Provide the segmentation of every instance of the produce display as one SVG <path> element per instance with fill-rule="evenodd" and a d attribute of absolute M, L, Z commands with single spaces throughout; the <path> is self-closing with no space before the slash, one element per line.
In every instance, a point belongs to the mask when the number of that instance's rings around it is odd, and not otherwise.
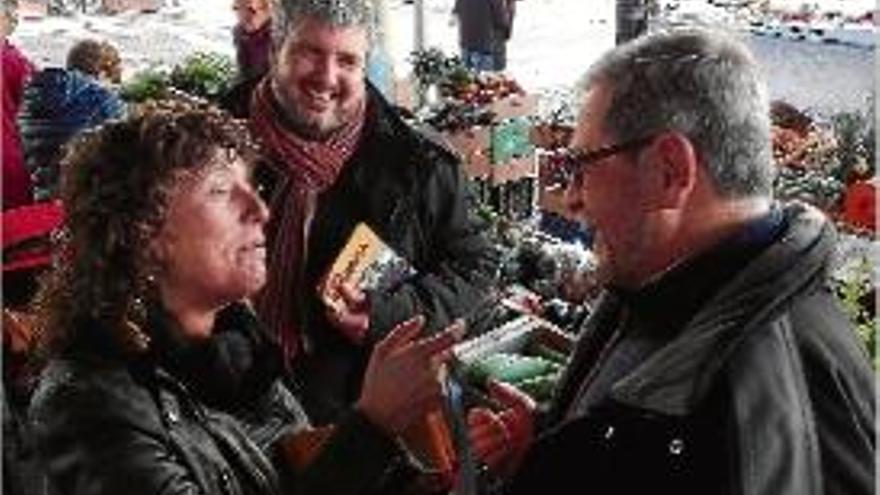
<path fill-rule="evenodd" d="M 131 103 L 139 103 L 152 99 L 161 99 L 170 97 L 176 92 L 180 92 L 216 103 L 230 89 L 235 73 L 234 62 L 230 57 L 216 53 L 196 52 L 169 70 L 157 69 L 148 69 L 136 74 L 122 86 L 120 93 L 124 100 Z"/>
<path fill-rule="evenodd" d="M 498 353 L 479 360 L 468 367 L 467 378 L 471 383 L 484 386 L 488 379 L 504 382 L 514 386 L 530 396 L 538 402 L 550 399 L 564 362 L 555 362 L 541 357 L 508 353 Z"/>
<path fill-rule="evenodd" d="M 481 335 L 462 342 L 454 350 L 457 363 L 466 384 L 477 389 L 484 389 L 488 380 L 500 381 L 514 386 L 540 403 L 550 399 L 572 348 L 573 339 L 547 321 L 533 315 L 523 315 Z"/>
<path fill-rule="evenodd" d="M 466 104 L 486 105 L 510 96 L 519 95 L 523 97 L 526 93 L 518 83 L 508 76 L 500 73 L 482 73 L 476 74 L 468 73 L 468 75 L 448 81 L 443 88 L 442 94 L 460 102 Z"/>
<path fill-rule="evenodd" d="M 462 130 L 477 126 L 489 126 L 495 121 L 495 115 L 488 109 L 475 105 L 464 105 L 454 101 L 447 101 L 440 104 L 438 108 L 423 120 L 432 127 L 438 130 L 448 132 L 453 132 Z"/>
<path fill-rule="evenodd" d="M 455 100 L 462 104 L 485 105 L 492 102 L 515 94 L 524 95 L 525 91 L 516 81 L 501 73 L 478 73 L 467 68 L 458 56 L 446 56 L 441 50 L 434 48 L 412 52 L 411 58 L 414 76 L 419 84 L 423 87 L 437 86 L 441 97 Z"/>

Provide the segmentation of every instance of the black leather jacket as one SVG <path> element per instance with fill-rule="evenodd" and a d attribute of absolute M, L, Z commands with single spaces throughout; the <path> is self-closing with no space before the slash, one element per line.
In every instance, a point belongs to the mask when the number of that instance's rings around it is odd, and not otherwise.
<path fill-rule="evenodd" d="M 188 346 L 155 327 L 167 324 L 167 318 L 152 318 L 150 354 L 127 358 L 103 345 L 79 343 L 47 365 L 29 412 L 39 454 L 58 494 L 190 494 L 371 493 L 398 452 L 397 447 L 362 416 L 353 412 L 343 419 L 317 459 L 303 474 L 295 475 L 281 464 L 275 444 L 281 435 L 309 427 L 309 423 L 296 400 L 278 380 L 274 347 L 266 343 L 249 309 L 237 304 L 222 313 L 210 342 L 200 346 Z"/>

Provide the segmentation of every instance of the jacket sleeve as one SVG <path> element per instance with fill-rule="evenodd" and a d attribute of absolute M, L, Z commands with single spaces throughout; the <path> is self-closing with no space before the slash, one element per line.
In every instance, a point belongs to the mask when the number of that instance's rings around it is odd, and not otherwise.
<path fill-rule="evenodd" d="M 63 495 L 139 494 L 194 494 L 201 493 L 189 470 L 175 456 L 164 441 L 158 412 L 147 392 L 141 388 L 133 396 L 131 387 L 120 387 L 116 381 L 130 379 L 119 372 L 107 380 L 79 382 L 69 381 L 44 388 L 35 395 L 30 412 L 38 453 L 46 468 L 53 486 Z"/>
<path fill-rule="evenodd" d="M 416 266 L 418 274 L 395 291 L 381 294 L 369 293 L 371 338 L 377 340 L 383 336 L 396 324 L 416 314 L 424 314 L 427 319 L 427 330 L 434 331 L 444 328 L 454 319 L 465 315 L 476 307 L 486 298 L 498 267 L 498 254 L 485 235 L 486 223 L 476 216 L 476 206 L 470 193 L 468 184 L 455 160 L 444 155 L 437 158 L 437 165 L 420 191 L 418 200 L 422 206 L 415 208 L 420 216 L 415 222 L 428 252 L 421 266 Z"/>
<path fill-rule="evenodd" d="M 875 457 L 873 374 L 844 317 L 829 306 L 829 296 L 816 295 L 801 302 L 791 316 L 779 318 L 764 339 L 751 339 L 737 355 L 731 372 L 740 456 L 738 463 L 743 495 L 846 493 L 873 493 Z"/>

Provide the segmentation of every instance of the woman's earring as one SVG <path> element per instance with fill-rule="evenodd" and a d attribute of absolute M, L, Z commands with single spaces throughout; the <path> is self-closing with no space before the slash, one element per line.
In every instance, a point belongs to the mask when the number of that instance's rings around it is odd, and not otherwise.
<path fill-rule="evenodd" d="M 128 319 L 125 323 L 126 330 L 130 338 L 129 341 L 136 352 L 141 353 L 146 351 L 149 349 L 150 341 L 150 337 L 145 333 L 141 327 Z"/>

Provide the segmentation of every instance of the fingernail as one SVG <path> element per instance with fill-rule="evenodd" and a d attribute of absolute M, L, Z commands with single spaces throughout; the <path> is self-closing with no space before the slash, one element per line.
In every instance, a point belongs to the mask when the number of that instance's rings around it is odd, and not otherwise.
<path fill-rule="evenodd" d="M 417 326 L 422 326 L 424 323 L 424 316 L 420 314 L 418 314 L 411 317 L 404 322 L 404 324 L 408 325 Z"/>
<path fill-rule="evenodd" d="M 467 328 L 465 321 L 463 319 L 459 318 L 452 323 L 450 331 L 456 340 L 461 340 L 466 336 Z"/>

